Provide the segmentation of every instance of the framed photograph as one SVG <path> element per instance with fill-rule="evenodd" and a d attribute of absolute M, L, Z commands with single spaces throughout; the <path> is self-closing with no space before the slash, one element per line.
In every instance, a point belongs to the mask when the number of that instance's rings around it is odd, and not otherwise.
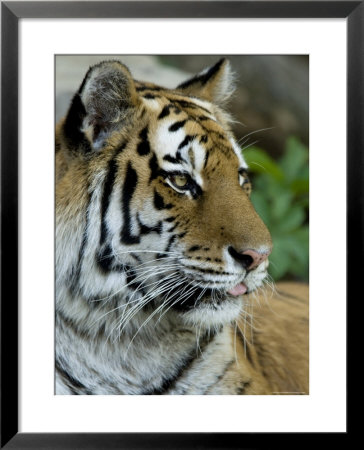
<path fill-rule="evenodd" d="M 357 255 L 362 245 L 362 227 L 363 111 L 363 29 L 364 7 L 362 2 L 230 2 L 2 2 L 1 221 L 1 446 L 5 448 L 147 448 L 239 448 L 256 446 L 283 433 L 308 439 L 312 433 L 336 433 L 347 437 L 346 302 L 356 289 L 362 265 Z M 261 299 L 261 314 L 248 308 L 250 295 L 256 297 L 269 270 L 277 289 Z M 244 328 L 259 321 L 255 344 Z M 259 350 L 264 329 L 270 338 Z M 199 205 L 198 215 L 187 212 L 195 203 Z M 281 350 L 275 343 L 275 335 L 285 342 Z M 308 278 L 310 283 L 310 307 L 308 313 Z M 257 188 L 251 193 L 249 177 Z M 116 368 L 123 366 L 123 378 Z"/>

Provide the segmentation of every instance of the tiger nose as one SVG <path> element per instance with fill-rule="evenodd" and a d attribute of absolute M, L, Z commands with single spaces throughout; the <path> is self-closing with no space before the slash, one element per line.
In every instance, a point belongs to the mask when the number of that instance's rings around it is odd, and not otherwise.
<path fill-rule="evenodd" d="M 271 249 L 265 250 L 264 252 L 260 252 L 253 249 L 248 249 L 242 252 L 237 252 L 233 247 L 229 247 L 228 251 L 232 257 L 240 263 L 247 270 L 251 270 L 255 268 L 268 258 L 269 254 L 271 253 Z"/>

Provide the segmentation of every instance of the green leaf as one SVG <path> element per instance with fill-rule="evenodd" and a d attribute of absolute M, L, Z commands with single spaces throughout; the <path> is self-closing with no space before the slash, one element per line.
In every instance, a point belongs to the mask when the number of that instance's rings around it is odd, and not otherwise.
<path fill-rule="evenodd" d="M 293 180 L 290 186 L 291 191 L 297 196 L 302 195 L 308 194 L 309 192 L 309 181 L 308 179 L 300 178 L 295 178 L 297 179 Z"/>
<path fill-rule="evenodd" d="M 271 261 L 269 271 L 276 281 L 287 276 L 304 280 L 308 279 L 309 269 L 309 251 L 308 240 L 309 234 L 308 227 L 305 223 L 308 219 L 309 189 L 308 149 L 295 138 L 290 138 L 287 142 L 285 154 L 277 163 L 260 148 L 255 147 L 244 150 L 243 155 L 251 169 L 253 186 L 252 201 L 258 213 L 267 226 L 271 233 L 274 246 L 269 259 Z"/>
<path fill-rule="evenodd" d="M 300 171 L 306 164 L 308 160 L 308 150 L 300 141 L 293 137 L 290 137 L 287 141 L 286 149 L 285 154 L 280 161 L 280 167 L 284 173 L 284 177 L 291 182 L 299 175 Z"/>
<path fill-rule="evenodd" d="M 255 209 L 260 217 L 261 217 L 264 223 L 269 227 L 270 221 L 271 221 L 270 212 L 270 208 L 268 203 L 264 195 L 259 191 L 255 192 L 254 190 L 251 195 L 251 200 Z"/>
<path fill-rule="evenodd" d="M 272 184 L 272 183 L 276 183 L 274 179 L 266 175 L 252 175 L 250 176 L 252 183 L 253 192 L 255 192 L 259 191 L 264 193 L 269 191 Z"/>
<path fill-rule="evenodd" d="M 269 259 L 272 262 L 270 272 L 273 277 L 276 281 L 288 273 L 304 280 L 308 278 L 308 263 L 309 259 L 308 246 L 308 226 L 291 233 L 283 235 L 275 234 L 272 233 L 273 249 Z"/>
<path fill-rule="evenodd" d="M 308 161 L 301 169 L 297 178 L 303 178 L 301 179 L 309 180 L 309 166 Z"/>
<path fill-rule="evenodd" d="M 304 223 L 305 217 L 305 213 L 303 209 L 296 205 L 290 207 L 290 208 L 282 218 L 281 216 L 280 228 L 280 232 L 283 233 L 289 232 L 296 229 Z"/>
<path fill-rule="evenodd" d="M 269 272 L 275 281 L 279 280 L 281 278 L 289 271 L 290 265 L 290 258 L 288 253 L 284 246 L 281 246 L 279 240 L 275 240 L 273 250 L 269 258 Z"/>
<path fill-rule="evenodd" d="M 306 247 L 308 253 L 309 239 L 309 227 L 306 225 L 294 231 L 294 237 L 301 245 Z"/>
<path fill-rule="evenodd" d="M 295 200 L 295 204 L 302 208 L 305 211 L 305 213 L 309 206 L 309 199 L 307 195 L 300 197 Z"/>
<path fill-rule="evenodd" d="M 293 195 L 288 191 L 284 191 L 278 192 L 270 192 L 274 194 L 271 205 L 272 211 L 272 217 L 277 221 L 282 222 L 283 218 L 288 212 L 290 208 L 292 203 Z"/>

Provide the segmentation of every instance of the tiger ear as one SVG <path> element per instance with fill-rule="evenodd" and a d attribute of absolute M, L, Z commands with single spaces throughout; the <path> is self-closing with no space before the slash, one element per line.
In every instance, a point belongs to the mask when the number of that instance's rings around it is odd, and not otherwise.
<path fill-rule="evenodd" d="M 205 69 L 190 79 L 180 84 L 177 89 L 188 95 L 196 96 L 217 104 L 223 104 L 231 95 L 235 89 L 232 70 L 231 69 L 230 61 L 225 58 L 223 58 L 214 65 Z"/>
<path fill-rule="evenodd" d="M 105 61 L 91 67 L 88 71 L 78 91 L 73 98 L 72 102 L 64 123 L 64 134 L 72 148 L 77 148 L 87 152 L 100 149 L 113 131 L 125 124 L 132 111 L 138 104 L 138 97 L 132 77 L 127 67 L 117 61 Z"/>

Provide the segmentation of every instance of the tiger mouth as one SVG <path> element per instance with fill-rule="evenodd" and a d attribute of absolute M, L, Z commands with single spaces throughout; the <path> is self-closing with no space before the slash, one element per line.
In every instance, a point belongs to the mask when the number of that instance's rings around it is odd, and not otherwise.
<path fill-rule="evenodd" d="M 185 293 L 179 289 L 175 288 L 168 294 L 168 299 L 174 309 L 182 312 L 197 308 L 202 304 L 207 305 L 212 308 L 218 309 L 220 305 L 232 298 L 247 293 L 248 290 L 244 283 L 240 283 L 233 288 L 228 290 L 220 288 L 203 288 L 196 286 L 190 288 L 191 292 L 187 289 L 185 289 Z M 236 287 L 243 285 L 245 286 L 244 293 L 238 289 L 234 290 Z"/>

